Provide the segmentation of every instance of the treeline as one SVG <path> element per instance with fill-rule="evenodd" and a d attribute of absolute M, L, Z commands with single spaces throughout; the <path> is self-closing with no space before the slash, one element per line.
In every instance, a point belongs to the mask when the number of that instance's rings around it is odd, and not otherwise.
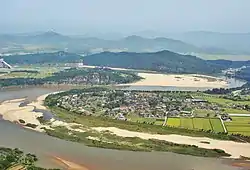
<path fill-rule="evenodd" d="M 69 53 L 61 51 L 53 53 L 38 53 L 34 54 L 18 55 L 13 55 L 4 57 L 4 59 L 7 63 L 12 64 L 35 64 L 54 63 L 67 63 L 78 62 L 81 60 L 81 56 L 73 53 Z"/>
<path fill-rule="evenodd" d="M 40 72 L 39 71 L 33 70 L 14 70 L 10 72 L 13 73 L 32 73 L 36 74 Z"/>
<path fill-rule="evenodd" d="M 140 69 L 157 71 L 171 73 L 201 73 L 206 74 L 217 73 L 226 68 L 221 65 L 212 63 L 194 56 L 188 55 L 183 55 L 179 54 L 169 51 L 159 51 L 161 52 L 149 53 L 135 53 L 123 52 L 119 53 L 105 52 L 84 57 L 84 63 L 91 65 L 107 67 L 115 67 L 135 69 Z"/>
<path fill-rule="evenodd" d="M 0 148 L 0 169 L 3 170 L 12 169 L 10 168 L 15 169 L 15 165 L 19 167 L 18 169 L 35 170 L 50 170 L 34 166 L 35 162 L 39 161 L 38 160 L 36 156 L 37 155 L 29 154 L 31 153 L 26 154 L 22 151 L 16 148 L 17 149 L 4 148 Z M 59 170 L 57 169 L 49 169 L 52 170 Z M 21 165 L 22 167 L 21 169 L 20 167 Z"/>
<path fill-rule="evenodd" d="M 97 85 L 118 84 L 124 84 L 129 83 L 140 80 L 142 78 L 131 72 L 113 71 L 114 70 L 95 69 L 79 69 L 73 68 L 54 73 L 52 76 L 44 78 L 18 78 L 0 79 L 0 87 L 12 86 L 27 85 L 33 85 L 54 84 L 69 84 L 90 85 Z"/>
<path fill-rule="evenodd" d="M 235 74 L 235 78 L 242 79 L 247 81 L 250 82 L 250 67 L 245 67 L 247 68 L 242 69 Z"/>
<path fill-rule="evenodd" d="M 240 87 L 232 88 L 217 88 L 211 89 L 204 91 L 204 93 L 211 94 L 223 94 L 221 95 L 225 94 L 229 94 L 233 92 L 234 91 L 241 90 L 245 90 L 246 88 L 250 88 L 250 83 L 246 83 L 246 84 Z"/>

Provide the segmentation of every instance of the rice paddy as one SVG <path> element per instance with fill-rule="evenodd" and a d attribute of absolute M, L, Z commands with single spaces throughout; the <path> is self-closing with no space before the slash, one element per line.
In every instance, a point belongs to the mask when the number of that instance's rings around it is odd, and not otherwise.
<path fill-rule="evenodd" d="M 200 130 L 220 132 L 224 132 L 222 125 L 219 119 L 217 118 L 168 118 L 167 125 L 167 126 L 176 127 L 180 127 L 188 129 L 196 130 Z"/>

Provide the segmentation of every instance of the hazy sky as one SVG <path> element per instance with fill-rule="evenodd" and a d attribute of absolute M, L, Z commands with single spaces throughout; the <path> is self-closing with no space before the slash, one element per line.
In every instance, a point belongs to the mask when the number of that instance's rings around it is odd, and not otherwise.
<path fill-rule="evenodd" d="M 61 33 L 76 34 L 83 34 L 87 32 L 92 32 L 96 31 L 103 32 L 121 32 L 125 33 L 146 30 L 154 30 L 164 32 L 178 32 L 204 30 L 208 31 L 231 32 L 250 32 L 250 0 L 0 0 L 0 32 L 17 32 L 46 31 L 52 29 Z"/>

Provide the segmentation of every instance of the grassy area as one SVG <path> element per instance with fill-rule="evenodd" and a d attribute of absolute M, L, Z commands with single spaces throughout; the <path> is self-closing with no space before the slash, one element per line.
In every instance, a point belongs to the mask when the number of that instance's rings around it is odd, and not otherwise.
<path fill-rule="evenodd" d="M 167 123 L 168 126 L 173 127 L 181 127 L 179 126 L 181 125 L 180 118 L 168 118 Z"/>
<path fill-rule="evenodd" d="M 250 114 L 250 112 L 246 110 L 239 109 L 227 108 L 223 108 L 225 113 L 232 114 Z"/>
<path fill-rule="evenodd" d="M 223 98 L 219 95 L 213 95 L 201 94 L 203 95 L 198 94 L 194 94 L 194 97 L 200 98 L 208 101 L 208 102 L 217 104 L 223 107 L 227 108 L 228 105 L 232 105 L 236 104 L 241 105 L 249 105 L 250 103 L 250 101 L 235 101 L 228 99 Z"/>
<path fill-rule="evenodd" d="M 2 78 L 43 78 L 48 77 L 53 75 L 53 73 L 58 72 L 64 69 L 61 67 L 18 67 L 18 68 L 11 69 L 10 73 L 8 69 L 8 73 L 1 77 Z"/>
<path fill-rule="evenodd" d="M 103 117 L 85 116 L 81 116 L 77 114 L 70 112 L 64 110 L 57 107 L 50 107 L 51 111 L 59 118 L 67 122 L 73 122 L 81 124 L 86 127 L 115 127 L 127 130 L 155 134 L 176 134 L 188 136 L 199 137 L 206 137 L 223 140 L 234 140 L 238 141 L 237 139 L 232 136 L 224 134 L 210 133 L 203 131 L 196 130 L 196 131 L 188 129 L 165 126 L 165 127 L 158 125 L 153 125 L 141 123 L 132 122 L 128 121 L 121 121 Z"/>
<path fill-rule="evenodd" d="M 78 132 L 71 131 L 63 127 L 58 127 L 53 130 L 47 130 L 48 135 L 71 141 L 82 143 L 88 146 L 93 147 L 97 147 L 111 149 L 125 150 L 136 151 L 143 151 L 147 152 L 156 151 L 172 152 L 182 154 L 206 157 L 214 157 L 229 156 L 229 154 L 225 153 L 223 150 L 198 148 L 197 146 L 191 145 L 175 144 L 170 142 L 159 140 L 153 139 L 145 140 L 140 138 L 134 137 L 120 137 L 115 135 L 108 132 L 103 132 L 101 133 L 96 131 Z"/>
<path fill-rule="evenodd" d="M 216 132 L 224 132 L 224 130 L 220 120 L 216 118 L 212 118 L 214 119 L 210 118 L 210 124 L 212 125 L 212 129 Z"/>
<path fill-rule="evenodd" d="M 180 118 L 180 122 L 181 122 L 180 126 L 183 128 L 190 129 L 194 129 L 193 119 L 191 118 Z"/>
<path fill-rule="evenodd" d="M 158 125 L 163 125 L 164 121 L 163 119 L 150 118 L 146 118 L 135 116 L 128 116 L 128 120 L 132 122 L 141 123 L 151 124 Z"/>
<path fill-rule="evenodd" d="M 216 113 L 212 110 L 204 109 L 195 109 L 193 113 L 197 116 L 200 117 L 206 117 L 207 115 L 212 116 L 216 115 L 214 114 Z"/>
<path fill-rule="evenodd" d="M 133 117 L 128 117 L 129 120 L 133 122 L 142 123 L 150 123 L 148 124 L 156 122 L 156 119 L 154 118 L 146 118 L 135 116 L 131 116 Z"/>
<path fill-rule="evenodd" d="M 229 133 L 233 134 L 237 134 L 236 133 L 248 136 L 250 136 L 250 117 L 232 117 L 232 121 L 230 122 L 225 122 L 226 127 Z"/>
<path fill-rule="evenodd" d="M 194 129 L 201 129 L 208 130 L 212 130 L 213 128 L 210 123 L 210 120 L 207 118 L 195 118 L 193 119 Z"/>
<path fill-rule="evenodd" d="M 211 131 L 218 132 L 224 132 L 222 125 L 219 119 L 217 118 L 168 118 L 167 125 L 171 127 L 180 127 L 188 129 L 197 130 Z"/>

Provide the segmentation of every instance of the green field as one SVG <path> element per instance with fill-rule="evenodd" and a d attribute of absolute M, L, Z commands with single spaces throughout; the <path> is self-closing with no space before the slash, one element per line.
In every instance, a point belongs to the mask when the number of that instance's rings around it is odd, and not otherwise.
<path fill-rule="evenodd" d="M 213 110 L 201 109 L 195 109 L 193 113 L 197 116 L 200 117 L 205 117 L 209 114 L 210 117 L 215 115 L 215 112 Z"/>
<path fill-rule="evenodd" d="M 250 112 L 246 110 L 239 109 L 225 108 L 224 107 L 224 111 L 225 113 L 234 114 L 250 114 Z"/>
<path fill-rule="evenodd" d="M 250 136 L 250 117 L 232 117 L 232 121 L 230 122 L 225 122 L 226 127 L 229 133 L 231 133 L 236 134 L 236 133 L 244 135 Z"/>
<path fill-rule="evenodd" d="M 182 128 L 193 129 L 194 129 L 193 120 L 192 118 L 180 118 L 181 126 Z"/>
<path fill-rule="evenodd" d="M 214 129 L 211 127 L 210 120 L 207 118 L 195 118 L 193 119 L 194 129 L 199 129 L 210 130 Z"/>
<path fill-rule="evenodd" d="M 43 78 L 48 77 L 53 75 L 53 73 L 58 72 L 64 69 L 61 67 L 17 67 L 19 68 L 14 68 L 10 71 L 6 69 L 5 71 L 9 72 L 7 73 L 6 73 L 0 78 Z M 27 71 L 37 71 L 37 73 L 31 73 Z"/>
<path fill-rule="evenodd" d="M 201 95 L 194 95 L 195 97 L 203 99 L 208 101 L 208 102 L 217 104 L 223 107 L 228 108 L 229 105 L 239 104 L 240 105 L 246 105 L 250 104 L 250 101 L 234 101 L 229 99 L 225 99 L 217 95 L 208 95 L 205 94 Z"/>
<path fill-rule="evenodd" d="M 144 118 L 136 116 L 130 116 L 129 115 L 128 120 L 132 122 L 143 123 L 151 124 L 152 123 L 155 125 L 163 125 L 164 121 L 164 119 L 149 118 Z"/>
<path fill-rule="evenodd" d="M 180 118 L 168 118 L 167 123 L 168 126 L 175 127 L 180 127 Z"/>
<path fill-rule="evenodd" d="M 220 120 L 216 118 L 210 118 L 210 122 L 213 129 L 213 131 L 218 132 L 224 132 L 224 130 Z"/>
<path fill-rule="evenodd" d="M 188 129 L 199 130 L 203 129 L 204 130 L 209 130 L 217 132 L 224 132 L 222 125 L 219 119 L 217 118 L 168 118 L 167 125 L 167 126 L 176 127 L 180 127 Z"/>
<path fill-rule="evenodd" d="M 129 117 L 128 119 L 133 122 L 144 123 L 144 122 L 149 123 L 157 122 L 156 121 L 156 119 L 152 118 L 145 118 L 133 116 L 134 117 Z"/>

